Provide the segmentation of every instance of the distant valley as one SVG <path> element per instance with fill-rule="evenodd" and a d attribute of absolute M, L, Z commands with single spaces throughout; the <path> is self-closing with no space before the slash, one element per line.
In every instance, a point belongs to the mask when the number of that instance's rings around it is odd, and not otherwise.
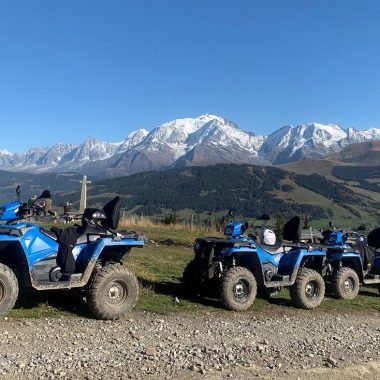
<path fill-rule="evenodd" d="M 123 208 L 130 214 L 134 213 L 142 215 L 159 215 L 175 213 L 179 219 L 188 220 L 191 214 L 204 219 L 227 215 L 228 210 L 233 210 L 235 215 L 247 218 L 254 218 L 265 212 L 274 217 L 288 217 L 296 214 L 306 216 L 320 224 L 332 221 L 340 225 L 352 225 L 374 223 L 380 222 L 380 188 L 363 189 L 354 181 L 348 181 L 333 176 L 329 178 L 317 173 L 308 174 L 281 169 L 277 167 L 229 164 L 219 164 L 206 167 L 192 167 L 142 173 L 95 182 L 89 186 L 89 203 L 94 206 L 101 205 L 114 195 L 120 195 L 123 202 Z M 79 198 L 79 191 L 69 194 L 65 194 L 57 199 L 61 203 L 68 197 L 77 202 Z M 380 169 L 373 173 L 380 183 Z"/>
<path fill-rule="evenodd" d="M 181 119 L 163 125 L 150 132 L 138 131 L 121 143 L 107 143 L 89 139 L 79 146 L 46 148 L 21 156 L 2 151 L 0 165 L 8 170 L 0 172 L 1 184 L 0 201 L 14 200 L 16 184 L 21 184 L 24 199 L 47 188 L 53 192 L 55 204 L 60 207 L 68 200 L 75 202 L 79 201 L 80 180 L 84 172 L 92 181 L 88 193 L 88 206 L 100 206 L 114 195 L 120 195 L 127 213 L 157 216 L 173 212 L 180 219 L 188 219 L 192 214 L 204 219 L 225 215 L 229 209 L 242 217 L 253 218 L 264 212 L 274 216 L 308 215 L 312 220 L 326 223 L 331 219 L 339 224 L 380 223 L 380 143 L 377 139 L 378 130 L 364 131 L 343 130 L 337 126 L 313 124 L 282 129 L 269 136 L 258 136 L 241 131 L 235 124 L 212 115 L 205 115 L 196 119 Z"/>

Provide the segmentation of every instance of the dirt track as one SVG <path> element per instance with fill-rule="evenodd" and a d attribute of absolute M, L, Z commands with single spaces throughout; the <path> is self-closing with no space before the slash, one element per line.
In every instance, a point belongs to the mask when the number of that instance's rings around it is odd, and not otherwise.
<path fill-rule="evenodd" d="M 288 315 L 275 315 L 271 317 L 249 313 L 242 314 L 225 312 L 198 314 L 179 314 L 164 316 L 134 312 L 127 318 L 113 323 L 81 318 L 69 318 L 29 320 L 4 319 L 0 325 L 0 341 L 1 347 L 0 378 L 97 379 L 140 378 L 163 379 L 185 378 L 204 379 L 238 378 L 291 379 L 360 379 L 380 377 L 380 313 L 355 313 L 335 314 L 318 311 L 289 310 Z"/>

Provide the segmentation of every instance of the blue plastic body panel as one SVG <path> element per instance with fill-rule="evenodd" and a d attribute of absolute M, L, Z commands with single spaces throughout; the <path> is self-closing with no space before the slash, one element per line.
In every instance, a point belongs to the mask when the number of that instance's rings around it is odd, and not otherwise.
<path fill-rule="evenodd" d="M 48 231 L 46 231 L 38 225 L 21 220 L 17 213 L 20 206 L 20 202 L 12 202 L 0 206 L 0 219 L 6 223 L 0 225 L 0 254 L 7 262 L 7 255 L 22 255 L 22 257 L 18 256 L 14 256 L 18 262 L 20 260 L 27 264 L 31 281 L 32 279 L 32 270 L 34 265 L 43 260 L 48 259 L 48 261 L 54 258 L 58 251 L 59 245 L 57 241 L 50 236 Z M 85 272 L 87 268 L 92 269 L 102 252 L 112 255 L 116 254 L 116 259 L 121 261 L 125 255 L 127 255 L 132 247 L 143 247 L 144 241 L 136 235 L 125 237 L 108 235 L 100 237 L 96 240 L 89 242 L 78 244 L 73 248 L 73 254 L 76 261 L 76 268 L 79 269 L 79 273 Z M 114 252 L 107 247 L 123 247 Z M 88 265 L 92 262 L 92 266 Z"/>
<path fill-rule="evenodd" d="M 55 240 L 40 232 L 40 227 L 30 223 L 16 223 L 18 224 L 6 225 L 0 225 L 0 241 L 18 241 L 23 249 L 29 268 L 30 269 L 37 262 L 57 253 L 58 249 L 58 244 Z M 144 241 L 128 238 L 117 240 L 113 240 L 112 237 L 102 238 L 90 243 L 79 244 L 74 247 L 73 252 L 74 258 L 82 265 L 89 260 L 96 260 L 106 246 L 122 246 L 127 247 L 140 246 L 144 246 Z M 12 230 L 16 233 L 18 231 L 23 235 L 17 236 L 9 234 L 3 234 L 1 230 L 5 231 Z"/>
<path fill-rule="evenodd" d="M 330 235 L 328 239 L 329 244 L 343 244 L 344 242 L 344 235 L 342 231 L 333 231 Z"/>
<path fill-rule="evenodd" d="M 238 246 L 224 249 L 222 253 L 217 258 L 216 256 L 215 261 L 222 260 L 229 256 L 232 256 L 239 260 L 239 264 L 251 270 L 252 270 L 259 265 L 263 278 L 264 276 L 264 264 L 269 264 L 277 268 L 277 273 L 280 274 L 290 276 L 294 275 L 298 270 L 304 258 L 308 258 L 312 256 L 319 257 L 323 259 L 326 255 L 326 251 L 320 249 L 312 250 L 308 250 L 304 248 L 292 248 L 288 251 L 285 252 L 273 253 L 268 252 L 257 243 L 250 246 Z"/>
<path fill-rule="evenodd" d="M 2 205 L 1 208 L 3 211 L 0 212 L 0 221 L 9 221 L 18 219 L 17 213 L 21 204 L 20 202 L 16 201 L 12 202 Z"/>
<path fill-rule="evenodd" d="M 244 231 L 243 230 L 244 223 L 242 222 L 236 221 L 232 221 L 227 224 L 224 231 L 224 235 L 232 237 L 238 237 L 238 236 L 243 234 Z"/>

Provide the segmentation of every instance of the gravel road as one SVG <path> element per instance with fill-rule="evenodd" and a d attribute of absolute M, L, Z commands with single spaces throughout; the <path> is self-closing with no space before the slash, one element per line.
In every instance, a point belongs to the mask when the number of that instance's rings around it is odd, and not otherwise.
<path fill-rule="evenodd" d="M 54 319 L 18 319 L 6 318 L 0 321 L 0 378 L 13 379 L 129 379 L 237 379 L 249 378 L 278 379 L 341 379 L 380 378 L 380 313 L 329 313 L 318 310 L 308 312 L 290 309 L 286 316 L 274 310 L 271 316 L 252 313 L 236 313 L 220 312 L 188 314 L 183 313 L 164 316 L 133 311 L 127 318 L 114 322 L 72 317 L 65 317 Z"/>

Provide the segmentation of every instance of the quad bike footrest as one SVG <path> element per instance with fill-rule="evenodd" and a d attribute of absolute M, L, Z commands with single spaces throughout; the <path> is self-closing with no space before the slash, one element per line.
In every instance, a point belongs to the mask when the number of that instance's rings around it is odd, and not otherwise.
<path fill-rule="evenodd" d="M 363 283 L 366 284 L 379 284 L 380 282 L 380 275 L 378 274 L 367 274 L 364 278 Z"/>
<path fill-rule="evenodd" d="M 288 282 L 290 281 L 290 277 L 289 275 L 273 274 L 270 280 L 270 282 L 277 282 L 281 281 Z"/>
<path fill-rule="evenodd" d="M 380 275 L 378 274 L 367 274 L 365 277 L 365 279 L 372 280 L 380 280 Z"/>
<path fill-rule="evenodd" d="M 36 284 L 36 288 L 40 290 L 45 289 L 53 289 L 68 288 L 78 286 L 82 279 L 82 273 L 75 273 L 70 276 L 70 280 L 63 280 L 55 282 L 49 281 L 38 281 Z"/>

